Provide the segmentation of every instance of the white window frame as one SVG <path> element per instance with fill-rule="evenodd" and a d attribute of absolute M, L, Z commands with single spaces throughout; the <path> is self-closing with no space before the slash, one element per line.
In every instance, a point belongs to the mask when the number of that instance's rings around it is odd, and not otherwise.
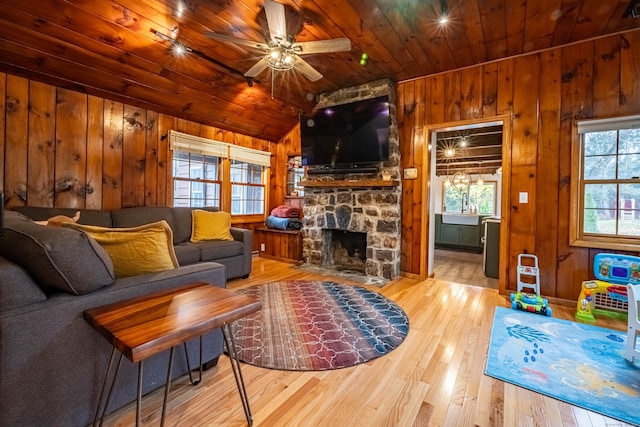
<path fill-rule="evenodd" d="M 231 205 L 230 210 L 233 215 L 265 215 L 266 191 L 265 184 L 266 178 L 265 169 L 261 165 L 237 159 L 232 159 L 232 163 L 235 161 L 247 166 L 241 169 L 240 180 L 235 180 L 233 174 L 230 174 L 231 192 Z M 249 194 L 251 188 L 258 188 L 262 189 L 262 211 L 258 212 L 246 213 L 248 205 L 260 200 L 249 199 L 248 192 Z M 260 183 L 250 182 L 249 169 L 252 166 L 257 166 L 261 168 L 260 173 Z M 234 203 L 238 203 L 241 212 L 234 212 Z M 229 167 L 233 168 L 233 164 Z"/>
<path fill-rule="evenodd" d="M 200 154 L 174 150 L 172 162 L 173 194 L 172 193 L 173 202 L 173 206 L 186 206 L 182 203 L 189 201 L 187 206 L 194 207 L 216 207 L 220 208 L 222 183 L 220 179 L 220 160 L 218 157 Z M 217 175 L 216 179 L 207 179 L 205 176 L 206 173 L 203 169 L 206 164 L 215 164 L 212 162 L 200 162 L 192 161 L 191 156 L 212 157 L 216 159 Z M 204 197 L 193 197 L 198 193 L 204 196 L 205 189 L 204 185 L 212 185 L 218 187 L 217 197 L 205 199 Z M 188 176 L 176 176 L 176 162 L 185 163 L 189 170 Z M 189 198 L 176 198 L 176 187 L 185 187 L 189 194 Z M 187 156 L 189 160 L 176 160 L 176 152 Z M 193 170 L 202 170 L 202 177 L 194 177 Z M 195 186 L 199 191 L 193 191 Z"/>

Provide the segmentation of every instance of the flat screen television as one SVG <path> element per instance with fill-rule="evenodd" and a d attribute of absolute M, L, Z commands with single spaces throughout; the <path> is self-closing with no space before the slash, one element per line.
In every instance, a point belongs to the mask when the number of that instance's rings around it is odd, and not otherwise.
<path fill-rule="evenodd" d="M 314 110 L 311 115 L 301 115 L 300 120 L 302 166 L 323 166 L 330 169 L 356 167 L 360 165 L 386 161 L 389 159 L 389 130 L 390 124 L 389 97 L 383 96 Z"/>

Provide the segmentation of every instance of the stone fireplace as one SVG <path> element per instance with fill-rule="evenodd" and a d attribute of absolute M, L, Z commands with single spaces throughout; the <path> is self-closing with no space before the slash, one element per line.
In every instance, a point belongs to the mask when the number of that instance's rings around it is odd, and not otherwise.
<path fill-rule="evenodd" d="M 373 173 L 344 173 L 309 175 L 305 189 L 303 205 L 303 260 L 309 265 L 337 270 L 348 269 L 368 277 L 390 280 L 399 276 L 401 256 L 401 202 L 400 155 L 397 129 L 394 84 L 387 79 L 352 88 L 342 89 L 333 93 L 321 95 L 318 107 L 325 107 L 389 94 L 391 121 L 389 147 L 389 161 L 380 163 Z"/>

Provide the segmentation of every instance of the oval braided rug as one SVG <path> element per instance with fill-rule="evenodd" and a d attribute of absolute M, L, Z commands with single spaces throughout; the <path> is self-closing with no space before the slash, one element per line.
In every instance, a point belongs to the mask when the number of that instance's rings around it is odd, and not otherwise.
<path fill-rule="evenodd" d="M 402 343 L 409 330 L 409 321 L 404 311 L 392 301 L 377 293 L 361 287 L 318 281 L 299 280 L 269 283 L 239 290 L 243 294 L 254 296 L 262 302 L 262 309 L 233 323 L 232 329 L 240 360 L 253 365 L 272 369 L 305 371 L 314 370 L 329 370 L 357 365 L 384 355 L 396 348 Z"/>

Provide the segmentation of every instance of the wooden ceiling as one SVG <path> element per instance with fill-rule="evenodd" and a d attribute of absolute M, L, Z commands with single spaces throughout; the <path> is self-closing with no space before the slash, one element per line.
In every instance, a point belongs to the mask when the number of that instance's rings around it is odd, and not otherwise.
<path fill-rule="evenodd" d="M 502 125 L 490 124 L 477 126 L 445 131 L 437 133 L 436 170 L 436 176 L 450 176 L 458 172 L 465 172 L 471 174 L 495 174 L 497 169 L 502 166 L 502 146 L 503 132 Z"/>
<path fill-rule="evenodd" d="M 0 0 L 0 71 L 14 74 L 276 142 L 297 123 L 299 111 L 310 111 L 318 94 L 383 78 L 401 81 L 640 27 L 640 20 L 627 16 L 635 1 L 619 0 L 278 0 L 298 13 L 304 24 L 295 41 L 308 41 L 347 37 L 352 41 L 352 51 L 303 57 L 325 77 L 313 84 L 295 72 L 263 72 L 249 88 L 243 74 L 257 61 L 256 52 L 235 44 L 215 41 L 202 35 L 206 30 L 256 41 L 265 41 L 264 19 L 260 19 L 262 0 Z M 171 43 L 158 34 L 173 38 L 191 50 L 185 56 L 175 56 Z M 444 3 L 448 9 L 449 23 L 443 27 L 436 22 Z M 359 64 L 363 52 L 369 56 L 366 65 Z"/>

